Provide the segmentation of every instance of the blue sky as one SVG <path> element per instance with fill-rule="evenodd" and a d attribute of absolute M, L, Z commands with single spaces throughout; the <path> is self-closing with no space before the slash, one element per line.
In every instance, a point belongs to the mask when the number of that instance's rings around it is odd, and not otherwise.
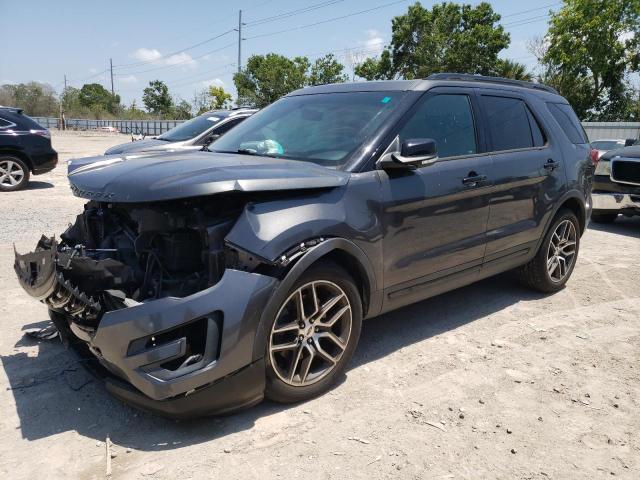
<path fill-rule="evenodd" d="M 137 1 L 110 0 L 101 2 L 81 1 L 0 0 L 0 30 L 4 39 L 12 39 L 0 55 L 0 84 L 24 82 L 34 80 L 51 84 L 60 93 L 65 73 L 71 86 L 80 87 L 85 83 L 98 82 L 110 89 L 109 58 L 113 59 L 115 89 L 127 106 L 135 98 L 139 106 L 143 88 L 152 80 L 159 79 L 167 83 L 173 96 L 191 101 L 195 91 L 217 83 L 235 95 L 232 76 L 237 69 L 237 31 L 228 31 L 237 27 L 239 9 L 243 10 L 243 21 L 249 24 L 243 27 L 242 57 L 244 62 L 250 55 L 274 52 L 289 56 L 307 55 L 311 60 L 331 51 L 345 64 L 361 61 L 366 55 L 375 55 L 391 37 L 391 17 L 404 13 L 413 0 L 400 2 L 367 12 L 313 26 L 307 25 L 392 3 L 392 0 L 303 0 L 179 1 L 175 0 Z M 535 67 L 535 59 L 525 48 L 529 40 L 546 32 L 548 9 L 558 9 L 561 2 L 547 1 L 497 0 L 490 2 L 503 17 L 502 23 L 511 35 L 511 47 L 501 55 Z M 306 12 L 270 21 L 268 17 L 320 5 Z M 426 0 L 421 2 L 426 7 L 436 2 Z M 202 42 L 206 42 L 185 51 L 180 50 Z"/>

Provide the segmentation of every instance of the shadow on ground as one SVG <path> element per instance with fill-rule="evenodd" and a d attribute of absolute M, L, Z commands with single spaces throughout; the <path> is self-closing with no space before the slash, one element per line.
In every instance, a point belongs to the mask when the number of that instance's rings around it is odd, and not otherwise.
<path fill-rule="evenodd" d="M 615 222 L 607 224 L 597 223 L 590 221 L 588 229 L 628 236 L 636 238 L 640 238 L 640 216 L 631 217 L 619 216 L 618 217 Z"/>
<path fill-rule="evenodd" d="M 13 393 L 23 438 L 34 440 L 72 429 L 87 437 L 104 440 L 108 434 L 116 444 L 145 451 L 172 449 L 208 441 L 236 432 L 252 428 L 257 419 L 285 410 L 287 406 L 265 402 L 250 409 L 230 416 L 178 422 L 157 417 L 131 408 L 110 396 L 100 382 L 87 373 L 79 361 L 56 340 L 52 342 L 38 342 L 38 356 L 32 356 L 22 353 L 1 357 Z M 517 302 L 538 299 L 542 297 L 518 286 L 507 276 L 499 276 L 401 309 L 365 322 L 359 346 L 349 368 L 360 366 L 376 360 L 398 349 L 487 316 Z M 23 338 L 15 346 L 33 344 L 33 340 Z M 43 323 L 24 326 L 25 330 L 47 324 Z M 348 381 L 348 371 L 341 381 Z"/>
<path fill-rule="evenodd" d="M 31 180 L 26 186 L 23 190 L 36 190 L 54 188 L 54 186 L 52 183 L 40 181 L 35 181 Z"/>

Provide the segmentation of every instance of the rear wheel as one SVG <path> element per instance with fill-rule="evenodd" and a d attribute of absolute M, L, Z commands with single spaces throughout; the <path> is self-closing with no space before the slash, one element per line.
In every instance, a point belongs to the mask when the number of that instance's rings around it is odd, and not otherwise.
<path fill-rule="evenodd" d="M 570 277 L 574 268 L 578 253 L 580 240 L 578 219 L 572 211 L 564 209 L 558 213 L 546 235 L 535 257 L 528 263 L 518 269 L 519 278 L 525 285 L 542 292 L 549 293 L 562 289 Z"/>
<path fill-rule="evenodd" d="M 28 183 L 30 171 L 28 167 L 23 160 L 12 156 L 0 156 L 0 191 L 16 191 L 22 189 Z"/>
<path fill-rule="evenodd" d="M 618 216 L 618 212 L 608 212 L 605 211 L 601 212 L 592 212 L 591 219 L 593 221 L 596 223 L 612 223 L 616 220 Z"/>
<path fill-rule="evenodd" d="M 280 307 L 272 324 L 267 344 L 267 375 L 266 396 L 271 400 L 288 403 L 306 400 L 326 391 L 343 372 L 357 345 L 362 324 L 362 306 L 357 287 L 351 277 L 338 265 L 328 262 L 313 266 L 294 284 L 286 299 Z"/>

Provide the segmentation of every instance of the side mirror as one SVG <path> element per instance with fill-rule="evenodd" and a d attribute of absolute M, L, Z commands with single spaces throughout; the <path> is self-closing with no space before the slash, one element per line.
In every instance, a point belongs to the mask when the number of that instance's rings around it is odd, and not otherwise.
<path fill-rule="evenodd" d="M 417 168 L 435 163 L 437 159 L 437 152 L 436 141 L 432 139 L 407 139 L 402 142 L 400 153 L 392 153 L 391 157 L 394 163 L 386 166 L 393 168 Z"/>
<path fill-rule="evenodd" d="M 632 138 L 629 138 L 625 140 L 625 147 L 632 146 L 636 143 L 636 139 Z"/>

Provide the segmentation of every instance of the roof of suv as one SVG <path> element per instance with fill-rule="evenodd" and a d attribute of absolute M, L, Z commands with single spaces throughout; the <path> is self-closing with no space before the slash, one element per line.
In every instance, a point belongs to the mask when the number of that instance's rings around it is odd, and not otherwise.
<path fill-rule="evenodd" d="M 332 93 L 364 91 L 424 91 L 435 86 L 475 86 L 481 86 L 485 88 L 493 88 L 524 91 L 530 93 L 559 97 L 558 91 L 546 85 L 530 82 L 497 77 L 450 73 L 431 74 L 427 79 L 405 80 L 371 81 L 362 82 L 327 84 L 303 88 L 290 93 L 289 96 L 325 93 Z"/>

